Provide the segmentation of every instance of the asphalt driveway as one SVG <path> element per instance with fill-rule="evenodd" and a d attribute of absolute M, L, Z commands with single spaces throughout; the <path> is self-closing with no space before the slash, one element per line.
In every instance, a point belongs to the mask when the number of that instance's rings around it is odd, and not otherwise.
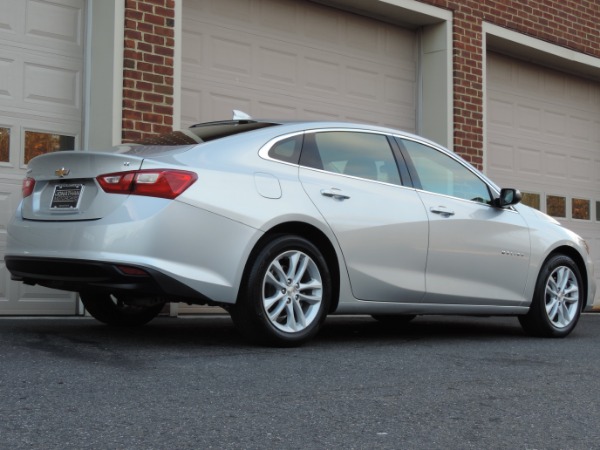
<path fill-rule="evenodd" d="M 573 335 L 561 340 L 536 339 L 525 336 L 515 318 L 420 318 L 401 329 L 385 327 L 368 317 L 330 317 L 320 335 L 307 346 L 294 349 L 261 348 L 243 344 L 228 317 L 216 315 L 187 318 L 159 318 L 143 328 L 127 329 L 108 328 L 89 318 L 0 318 L 0 449 L 493 449 L 586 449 L 599 447 L 600 399 L 600 314 L 585 314 Z"/>

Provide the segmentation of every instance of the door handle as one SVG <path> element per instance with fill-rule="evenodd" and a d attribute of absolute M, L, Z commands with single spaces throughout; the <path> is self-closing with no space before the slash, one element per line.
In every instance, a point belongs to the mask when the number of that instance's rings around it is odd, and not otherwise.
<path fill-rule="evenodd" d="M 432 213 L 447 216 L 451 216 L 455 214 L 455 212 L 451 210 L 444 206 L 440 206 L 436 207 L 431 207 L 430 210 Z"/>
<path fill-rule="evenodd" d="M 335 188 L 330 188 L 332 189 L 323 189 L 320 191 L 321 195 L 328 197 L 333 198 L 337 200 L 343 200 L 351 198 L 340 190 Z"/>

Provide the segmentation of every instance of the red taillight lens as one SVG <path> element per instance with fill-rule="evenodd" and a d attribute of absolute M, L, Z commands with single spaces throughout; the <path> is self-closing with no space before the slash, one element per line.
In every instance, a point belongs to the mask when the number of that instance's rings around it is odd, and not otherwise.
<path fill-rule="evenodd" d="M 25 198 L 29 196 L 33 193 L 35 186 L 35 180 L 32 178 L 28 177 L 23 180 L 22 185 L 22 197 Z"/>
<path fill-rule="evenodd" d="M 197 175 L 193 172 L 165 169 L 157 169 L 155 170 L 145 170 L 124 172 L 107 174 L 98 176 L 97 180 L 104 191 L 108 193 L 140 195 L 170 199 L 174 199 L 182 193 L 194 183 L 197 179 Z"/>

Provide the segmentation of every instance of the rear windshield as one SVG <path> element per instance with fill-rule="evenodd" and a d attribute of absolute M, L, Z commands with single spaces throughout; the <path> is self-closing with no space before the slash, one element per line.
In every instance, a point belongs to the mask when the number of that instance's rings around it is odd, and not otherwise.
<path fill-rule="evenodd" d="M 240 133 L 251 131 L 267 127 L 278 125 L 277 123 L 251 121 L 243 120 L 241 121 L 225 121 L 204 123 L 192 126 L 189 129 L 156 136 L 145 139 L 136 143 L 141 145 L 150 146 L 168 146 L 191 145 L 234 135 Z"/>

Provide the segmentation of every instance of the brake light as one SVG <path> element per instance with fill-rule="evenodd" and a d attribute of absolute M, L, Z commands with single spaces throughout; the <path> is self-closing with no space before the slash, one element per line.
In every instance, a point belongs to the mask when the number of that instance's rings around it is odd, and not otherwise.
<path fill-rule="evenodd" d="M 24 179 L 23 178 L 22 187 L 22 197 L 25 198 L 29 196 L 33 193 L 35 186 L 35 180 L 32 178 L 28 177 Z"/>
<path fill-rule="evenodd" d="M 178 170 L 164 169 L 151 169 L 145 170 L 122 172 L 101 175 L 97 177 L 97 181 L 106 193 L 138 195 L 170 199 L 174 199 L 182 193 L 194 183 L 197 179 L 197 175 L 192 172 Z"/>

